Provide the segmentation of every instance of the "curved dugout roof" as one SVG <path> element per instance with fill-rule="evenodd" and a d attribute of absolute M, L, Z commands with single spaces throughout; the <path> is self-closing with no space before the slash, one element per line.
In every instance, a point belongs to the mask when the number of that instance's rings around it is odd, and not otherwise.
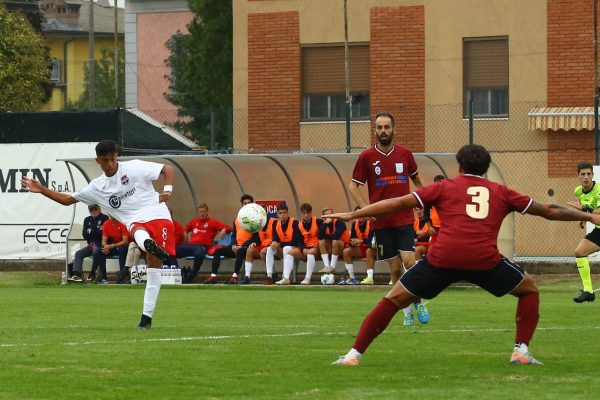
<path fill-rule="evenodd" d="M 207 202 L 210 216 L 231 225 L 240 206 L 239 200 L 243 193 L 251 194 L 257 200 L 286 200 L 291 216 L 299 217 L 300 204 L 307 202 L 313 206 L 313 215 L 318 216 L 323 208 L 330 207 L 337 211 L 345 211 L 356 207 L 347 189 L 358 154 L 318 154 L 228 155 L 166 155 L 158 157 L 136 157 L 144 160 L 170 164 L 176 169 L 173 195 L 169 203 L 174 213 L 174 218 L 184 225 L 196 216 L 196 205 Z M 454 154 L 444 153 L 416 154 L 415 158 L 419 167 L 419 175 L 424 184 L 432 184 L 434 176 L 441 174 L 447 177 L 459 175 Z M 506 218 L 499 236 L 499 249 L 508 258 L 513 256 L 514 218 Z M 88 181 L 102 173 L 94 159 L 72 159 L 65 161 L 81 171 Z M 496 165 L 492 163 L 487 175 L 493 181 L 505 183 Z M 155 184 L 157 189 L 162 188 L 162 181 Z M 367 198 L 365 187 L 363 194 Z"/>

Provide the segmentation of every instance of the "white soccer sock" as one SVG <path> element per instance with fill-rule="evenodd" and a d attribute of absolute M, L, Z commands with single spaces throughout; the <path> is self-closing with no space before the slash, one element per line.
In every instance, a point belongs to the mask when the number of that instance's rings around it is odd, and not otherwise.
<path fill-rule="evenodd" d="M 362 356 L 362 354 L 355 349 L 353 347 L 346 355 L 346 357 L 360 360 Z"/>
<path fill-rule="evenodd" d="M 367 276 L 372 279 L 373 279 L 374 273 L 374 269 L 367 269 Z"/>
<path fill-rule="evenodd" d="M 314 271 L 315 266 L 316 262 L 315 255 L 311 254 L 307 254 L 306 269 L 305 281 L 306 280 L 310 280 Z"/>
<path fill-rule="evenodd" d="M 285 258 L 292 249 L 292 246 L 286 246 L 282 248 L 283 257 Z"/>
<path fill-rule="evenodd" d="M 405 308 L 404 307 L 403 311 L 405 315 L 413 313 L 412 312 L 412 310 L 410 306 L 409 306 Z"/>
<path fill-rule="evenodd" d="M 244 265 L 245 267 L 245 275 L 246 277 L 250 277 L 251 275 L 253 264 L 253 262 L 247 261 L 246 260 Z"/>
<path fill-rule="evenodd" d="M 351 279 L 355 279 L 354 271 L 353 268 L 353 264 L 345 264 L 345 267 L 347 271 L 350 276 Z"/>
<path fill-rule="evenodd" d="M 139 248 L 143 251 L 147 251 L 144 245 L 144 241 L 151 238 L 148 232 L 142 229 L 139 229 L 134 232 L 134 239 Z"/>
<path fill-rule="evenodd" d="M 157 300 L 161 286 L 162 281 L 161 276 L 161 269 L 155 268 L 147 268 L 147 283 L 145 289 L 143 304 L 143 314 L 151 318 L 155 309 Z"/>
<path fill-rule="evenodd" d="M 328 268 L 330 266 L 329 255 L 329 254 L 325 253 L 327 254 L 321 254 L 321 257 L 323 261 L 325 267 Z"/>
<path fill-rule="evenodd" d="M 275 253 L 270 246 L 267 249 L 265 261 L 266 267 L 267 276 L 271 278 L 273 276 L 274 268 L 274 257 Z"/>
<path fill-rule="evenodd" d="M 331 259 L 330 268 L 333 268 L 335 271 L 337 261 L 338 259 L 338 255 L 333 255 L 332 253 Z"/>
<path fill-rule="evenodd" d="M 283 277 L 286 279 L 290 279 L 290 275 L 293 269 L 294 263 L 294 257 L 289 255 L 285 255 L 284 260 Z"/>

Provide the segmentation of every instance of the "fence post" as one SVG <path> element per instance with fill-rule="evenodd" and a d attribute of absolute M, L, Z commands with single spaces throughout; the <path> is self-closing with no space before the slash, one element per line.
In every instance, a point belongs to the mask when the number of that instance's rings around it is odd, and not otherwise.
<path fill-rule="evenodd" d="M 473 114 L 474 116 L 473 109 L 473 97 L 471 92 L 469 92 L 468 110 L 469 114 L 469 144 L 473 144 L 474 142 L 474 131 Z"/>
<path fill-rule="evenodd" d="M 228 148 L 231 149 L 230 153 L 233 153 L 233 109 L 232 107 L 228 107 L 226 108 L 227 118 L 227 130 Z"/>
<path fill-rule="evenodd" d="M 599 151 L 599 129 L 598 125 L 599 119 L 599 112 L 598 110 L 599 104 L 600 88 L 597 87 L 595 91 L 594 100 L 594 123 L 595 155 L 595 165 L 600 165 L 599 158 L 600 158 Z"/>

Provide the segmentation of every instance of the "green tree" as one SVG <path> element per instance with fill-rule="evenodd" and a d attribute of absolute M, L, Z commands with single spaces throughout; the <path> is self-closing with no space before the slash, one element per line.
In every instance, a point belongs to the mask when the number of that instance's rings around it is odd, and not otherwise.
<path fill-rule="evenodd" d="M 170 84 L 170 93 L 165 94 L 167 100 L 178 107 L 178 115 L 183 118 L 174 127 L 189 134 L 199 143 L 215 149 L 224 149 L 231 146 L 232 74 L 232 2 L 219 0 L 188 0 L 189 7 L 195 15 L 189 25 L 187 34 L 177 33 L 166 43 L 171 55 L 166 61 L 172 72 L 167 78 Z M 211 124 L 215 135 L 215 144 L 211 147 Z"/>
<path fill-rule="evenodd" d="M 22 14 L 9 12 L 5 9 L 4 5 L 0 3 L 0 112 L 13 111 L 25 112 L 38 110 L 47 98 L 43 87 L 49 83 L 49 71 L 45 43 L 42 37 L 35 32 Z"/>
<path fill-rule="evenodd" d="M 118 93 L 116 105 L 115 104 L 115 84 L 114 63 L 115 59 L 113 50 L 102 49 L 100 58 L 95 60 L 95 109 L 102 109 L 120 107 L 124 107 L 125 75 L 124 51 L 118 50 Z M 87 86 L 79 97 L 75 102 L 68 101 L 66 109 L 89 109 L 89 87 Z M 88 64 L 84 62 L 84 76 L 88 77 Z"/>

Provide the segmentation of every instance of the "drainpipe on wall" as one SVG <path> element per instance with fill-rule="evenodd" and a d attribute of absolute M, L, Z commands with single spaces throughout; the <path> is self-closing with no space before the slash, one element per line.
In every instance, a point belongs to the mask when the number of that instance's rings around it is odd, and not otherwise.
<path fill-rule="evenodd" d="M 67 70 L 67 64 L 68 66 L 67 60 L 68 60 L 67 56 L 68 44 L 76 39 L 67 39 L 63 44 L 63 62 L 64 66 L 63 69 L 64 73 L 64 77 L 63 82 L 64 82 L 63 91 L 63 109 L 66 109 L 68 98 L 68 93 Z"/>

